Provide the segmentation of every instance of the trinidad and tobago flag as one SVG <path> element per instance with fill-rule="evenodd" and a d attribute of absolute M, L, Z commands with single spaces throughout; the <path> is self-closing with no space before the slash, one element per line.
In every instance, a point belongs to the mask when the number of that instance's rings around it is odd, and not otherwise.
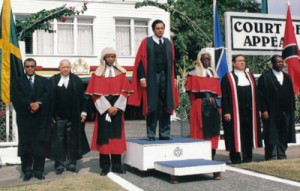
<path fill-rule="evenodd" d="M 294 89 L 294 93 L 296 96 L 300 89 L 300 51 L 297 42 L 292 21 L 290 9 L 290 5 L 288 4 L 287 16 L 286 17 L 285 32 L 284 36 L 283 49 L 282 56 L 285 62 L 288 66 L 288 72 L 291 77 L 293 84 Z"/>

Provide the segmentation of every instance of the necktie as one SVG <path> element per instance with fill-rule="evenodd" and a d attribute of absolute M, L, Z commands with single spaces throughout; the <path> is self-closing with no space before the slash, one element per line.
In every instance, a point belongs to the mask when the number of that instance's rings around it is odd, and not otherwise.
<path fill-rule="evenodd" d="M 32 89 L 34 88 L 34 86 L 33 82 L 32 77 L 29 77 L 29 82 Z"/>
<path fill-rule="evenodd" d="M 159 44 L 161 47 L 162 43 L 162 40 L 160 38 L 159 40 Z"/>

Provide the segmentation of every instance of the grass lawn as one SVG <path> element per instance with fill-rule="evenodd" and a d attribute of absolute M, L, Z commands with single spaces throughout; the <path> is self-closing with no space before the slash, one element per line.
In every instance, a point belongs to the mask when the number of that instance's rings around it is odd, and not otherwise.
<path fill-rule="evenodd" d="M 49 180 L 45 179 L 45 180 L 35 184 L 30 184 L 18 186 L 2 188 L 0 186 L 0 191 L 47 191 L 51 190 L 60 191 L 64 190 L 81 191 L 87 190 L 92 191 L 125 191 L 125 189 L 124 189 L 112 181 L 107 177 L 100 176 L 99 174 L 91 173 L 84 173 L 66 177 L 62 179 Z"/>
<path fill-rule="evenodd" d="M 276 160 L 270 161 L 254 162 L 241 164 L 235 165 L 231 165 L 231 166 L 257 172 L 260 173 L 274 176 L 295 181 L 300 182 L 300 159 L 295 159 L 291 160 Z"/>

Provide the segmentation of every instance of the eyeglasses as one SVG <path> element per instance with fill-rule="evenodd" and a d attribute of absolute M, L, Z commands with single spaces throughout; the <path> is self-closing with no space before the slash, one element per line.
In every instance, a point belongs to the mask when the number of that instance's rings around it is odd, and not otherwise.
<path fill-rule="evenodd" d="M 35 65 L 27 65 L 24 67 L 29 68 L 35 68 Z"/>
<path fill-rule="evenodd" d="M 207 58 L 203 58 L 203 60 L 210 60 L 212 59 L 205 57 Z"/>

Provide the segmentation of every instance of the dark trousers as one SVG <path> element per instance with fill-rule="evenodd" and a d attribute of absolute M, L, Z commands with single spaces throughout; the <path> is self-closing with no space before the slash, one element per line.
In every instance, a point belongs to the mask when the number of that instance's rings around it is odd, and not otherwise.
<path fill-rule="evenodd" d="M 25 154 L 21 156 L 21 164 L 22 172 L 25 174 L 33 174 L 31 173 L 37 174 L 42 173 L 44 172 L 45 158 L 45 157 L 30 155 L 32 154 Z"/>
<path fill-rule="evenodd" d="M 157 103 L 157 107 L 156 111 L 153 111 L 149 113 L 146 118 L 147 130 L 147 137 L 150 138 L 154 138 L 156 134 L 157 120 L 159 120 L 159 137 L 162 138 L 166 137 L 170 137 L 170 128 L 171 130 L 170 123 L 170 114 L 165 110 L 166 108 L 165 104 L 166 102 L 166 76 L 164 71 L 159 72 L 161 73 L 156 73 L 156 85 L 158 88 L 158 96 L 157 94 L 158 99 Z"/>
<path fill-rule="evenodd" d="M 243 109 L 245 110 L 240 110 L 240 129 L 241 147 L 242 151 L 241 153 L 237 152 L 234 151 L 236 150 L 231 150 L 230 153 L 230 159 L 232 163 L 241 163 L 242 161 L 245 162 L 251 162 L 252 160 L 252 152 L 253 142 L 252 123 L 252 111 L 249 109 Z"/>
<path fill-rule="evenodd" d="M 290 115 L 285 112 L 279 112 L 276 123 L 276 128 L 278 136 L 277 144 L 275 145 L 270 144 L 265 141 L 265 160 L 285 159 L 286 159 L 286 152 L 288 145 L 287 146 L 288 134 L 288 129 L 285 127 L 289 127 Z"/>
<path fill-rule="evenodd" d="M 121 154 L 110 154 L 112 155 L 106 154 L 101 154 L 100 152 L 99 157 L 99 164 L 101 169 L 104 169 L 109 170 L 112 165 L 112 169 L 121 169 Z"/>
<path fill-rule="evenodd" d="M 57 130 L 58 142 L 57 140 L 58 155 L 63 159 L 59 161 L 55 161 L 55 166 L 54 164 L 55 169 L 59 169 L 62 170 L 66 167 L 67 168 L 75 168 L 76 166 L 76 159 L 72 159 L 71 154 L 71 137 L 70 135 L 71 131 L 71 127 L 72 125 L 70 120 L 68 119 L 64 119 L 57 116 L 56 115 Z"/>

